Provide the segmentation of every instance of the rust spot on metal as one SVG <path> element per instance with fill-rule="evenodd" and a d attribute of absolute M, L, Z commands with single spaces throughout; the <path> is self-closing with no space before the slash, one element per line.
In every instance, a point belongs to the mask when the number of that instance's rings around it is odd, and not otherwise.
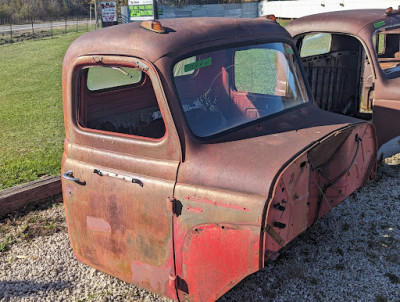
<path fill-rule="evenodd" d="M 267 233 L 271 236 L 271 238 L 277 242 L 281 248 L 282 247 L 285 245 L 285 242 L 275 230 L 268 224 L 267 225 L 265 229 Z"/>

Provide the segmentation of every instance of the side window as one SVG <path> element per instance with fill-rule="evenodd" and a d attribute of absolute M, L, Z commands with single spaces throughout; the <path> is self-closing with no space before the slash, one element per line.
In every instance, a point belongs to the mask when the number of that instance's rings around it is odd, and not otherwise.
<path fill-rule="evenodd" d="M 87 88 L 91 91 L 97 91 L 105 89 L 114 88 L 122 86 L 136 84 L 140 82 L 142 78 L 142 72 L 133 68 L 121 67 L 100 67 L 95 66 L 88 68 L 87 83 Z"/>
<path fill-rule="evenodd" d="M 314 34 L 309 34 L 304 37 L 302 43 L 300 53 L 301 58 L 305 57 L 324 54 L 330 52 L 331 48 L 332 37 L 331 34 L 327 33 L 318 33 Z"/>
<path fill-rule="evenodd" d="M 147 74 L 132 68 L 116 66 L 109 67 L 99 66 L 93 66 L 85 68 L 80 71 L 81 78 L 80 82 L 83 87 L 80 89 L 81 93 L 77 108 L 78 110 L 78 124 L 84 128 L 144 137 L 154 139 L 159 139 L 163 137 L 165 133 L 165 127 L 151 81 Z"/>

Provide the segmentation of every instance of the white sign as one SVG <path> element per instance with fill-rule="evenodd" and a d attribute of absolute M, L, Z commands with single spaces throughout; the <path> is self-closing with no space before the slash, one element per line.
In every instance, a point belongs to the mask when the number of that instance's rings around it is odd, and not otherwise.
<path fill-rule="evenodd" d="M 117 21 L 116 2 L 114 1 L 109 1 L 105 2 L 101 2 L 100 5 L 101 5 L 102 19 L 103 22 L 115 22 Z"/>
<path fill-rule="evenodd" d="M 128 0 L 130 21 L 146 20 L 150 20 L 154 19 L 154 5 L 153 0 Z"/>

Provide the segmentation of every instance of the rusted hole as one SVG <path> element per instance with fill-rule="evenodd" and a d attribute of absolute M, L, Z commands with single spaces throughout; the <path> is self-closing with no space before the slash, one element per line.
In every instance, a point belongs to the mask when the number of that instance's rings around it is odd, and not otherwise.
<path fill-rule="evenodd" d="M 306 163 L 304 160 L 300 165 L 300 169 L 301 168 L 305 167 Z"/>
<path fill-rule="evenodd" d="M 282 192 L 284 192 L 285 188 L 283 186 L 282 188 Z"/>

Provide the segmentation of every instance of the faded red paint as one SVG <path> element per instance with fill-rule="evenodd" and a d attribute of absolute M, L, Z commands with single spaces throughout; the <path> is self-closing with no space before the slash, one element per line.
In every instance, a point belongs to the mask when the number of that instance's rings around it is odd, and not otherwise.
<path fill-rule="evenodd" d="M 262 268 L 266 257 L 274 256 L 286 244 L 373 176 L 376 168 L 376 139 L 373 126 L 367 122 L 323 111 L 310 102 L 234 130 L 208 141 L 200 140 L 188 129 L 174 86 L 171 68 L 176 60 L 194 52 L 212 48 L 229 47 L 234 44 L 246 45 L 259 41 L 282 41 L 294 47 L 293 41 L 285 30 L 271 21 L 259 19 L 194 18 L 175 20 L 162 20 L 162 24 L 171 31 L 163 35 L 141 29 L 139 23 L 128 24 L 92 32 L 79 38 L 72 44 L 65 57 L 63 71 L 63 94 L 66 137 L 61 172 L 72 171 L 62 179 L 65 208 L 70 240 L 77 259 L 109 274 L 175 300 L 212 301 L 218 298 L 248 275 Z M 165 136 L 158 140 L 150 140 L 135 136 L 115 134 L 105 131 L 92 131 L 77 125 L 77 115 L 86 113 L 78 110 L 80 103 L 91 97 L 84 87 L 84 77 L 79 71 L 86 66 L 121 66 L 135 68 L 147 66 L 146 74 L 154 90 L 153 101 L 157 103 L 165 124 Z M 344 171 L 345 175 L 330 188 L 326 178 L 335 178 Z M 103 104 L 101 97 L 94 114 L 100 114 L 103 105 L 110 109 L 110 104 Z M 323 195 L 318 190 L 328 185 Z M 125 92 L 118 96 L 128 97 L 130 93 Z M 241 102 L 238 93 L 233 101 Z M 329 205 L 320 196 L 325 196 L 329 201 Z"/>
<path fill-rule="evenodd" d="M 188 211 L 190 211 L 196 213 L 202 213 L 203 211 L 203 209 L 202 208 L 194 207 L 187 206 Z"/>
<path fill-rule="evenodd" d="M 213 201 L 215 200 L 207 199 L 206 197 L 188 196 L 183 197 L 187 200 L 196 202 L 201 203 L 218 206 L 218 207 L 222 207 L 239 210 L 246 211 L 250 211 L 250 209 L 233 204 L 229 202 L 218 200 Z"/>

